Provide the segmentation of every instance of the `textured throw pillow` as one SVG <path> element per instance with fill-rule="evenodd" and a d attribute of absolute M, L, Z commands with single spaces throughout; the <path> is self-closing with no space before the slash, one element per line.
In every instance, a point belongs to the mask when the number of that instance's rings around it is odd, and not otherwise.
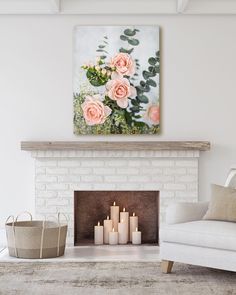
<path fill-rule="evenodd" d="M 212 220 L 218 220 L 236 222 L 236 189 L 222 186 L 218 185 L 212 184 L 211 189 L 211 199 L 210 201 L 208 210 L 203 218 L 203 219 Z"/>

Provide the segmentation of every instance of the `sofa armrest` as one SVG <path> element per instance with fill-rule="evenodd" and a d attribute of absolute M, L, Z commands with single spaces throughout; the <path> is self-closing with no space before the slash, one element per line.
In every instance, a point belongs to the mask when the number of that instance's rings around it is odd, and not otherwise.
<path fill-rule="evenodd" d="M 172 205 L 168 206 L 166 214 L 166 223 L 169 224 L 182 223 L 197 220 L 201 220 L 205 214 L 208 208 L 209 203 L 207 202 L 201 202 L 197 203 L 176 203 Z"/>

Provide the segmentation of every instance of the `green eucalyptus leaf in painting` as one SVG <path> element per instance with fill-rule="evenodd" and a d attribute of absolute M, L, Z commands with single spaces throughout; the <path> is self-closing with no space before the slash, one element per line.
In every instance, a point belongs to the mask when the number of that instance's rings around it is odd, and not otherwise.
<path fill-rule="evenodd" d="M 138 106 L 134 106 L 129 109 L 133 112 L 139 112 L 139 107 Z"/>
<path fill-rule="evenodd" d="M 95 51 L 100 52 L 108 53 L 106 50 L 102 49 L 98 49 Z"/>
<path fill-rule="evenodd" d="M 147 96 L 143 95 L 139 95 L 138 97 L 137 95 L 138 100 L 142 103 L 148 103 L 149 100 L 148 100 Z"/>
<path fill-rule="evenodd" d="M 137 30 L 125 29 L 124 32 L 125 35 L 131 37 L 135 35 Z"/>
<path fill-rule="evenodd" d="M 157 61 L 154 57 L 150 57 L 148 60 L 148 62 L 150 65 L 154 65 L 158 62 Z"/>
<path fill-rule="evenodd" d="M 122 41 L 127 41 L 129 38 L 127 36 L 123 35 L 121 35 L 120 38 Z"/>
<path fill-rule="evenodd" d="M 105 45 L 99 45 L 98 47 L 101 49 L 105 48 Z"/>
<path fill-rule="evenodd" d="M 151 77 L 151 73 L 147 71 L 143 71 L 142 75 L 143 73 L 143 78 L 146 80 L 150 78 Z"/>
<path fill-rule="evenodd" d="M 155 66 L 154 69 L 155 73 L 158 73 L 159 75 L 160 71 L 160 67 L 159 66 Z"/>
<path fill-rule="evenodd" d="M 147 82 L 147 84 L 153 87 L 156 87 L 157 86 L 156 82 L 152 79 L 148 79 Z"/>
<path fill-rule="evenodd" d="M 138 59 L 135 59 L 136 66 L 139 67 L 140 66 L 139 61 Z"/>
<path fill-rule="evenodd" d="M 151 66 L 149 68 L 148 66 L 148 71 L 152 73 L 153 72 L 155 71 L 155 67 Z"/>
<path fill-rule="evenodd" d="M 128 39 L 128 43 L 133 46 L 135 46 L 139 45 L 139 40 L 135 39 Z"/>
<path fill-rule="evenodd" d="M 106 59 L 106 55 L 103 55 L 99 57 L 102 59 Z"/>
<path fill-rule="evenodd" d="M 137 95 L 141 94 L 145 91 L 145 87 L 140 86 L 136 86 Z M 146 84 L 145 85 L 146 87 Z"/>
<path fill-rule="evenodd" d="M 149 77 L 155 77 L 156 76 L 156 72 L 149 72 Z"/>
<path fill-rule="evenodd" d="M 140 85 L 143 87 L 145 87 L 146 84 L 145 81 L 141 80 L 143 81 L 140 81 Z"/>
<path fill-rule="evenodd" d="M 150 87 L 147 83 L 143 89 L 143 92 L 149 92 L 150 91 Z"/>
<path fill-rule="evenodd" d="M 137 92 L 137 94 L 142 93 L 143 92 L 143 88 L 140 86 L 136 86 L 135 88 Z"/>
<path fill-rule="evenodd" d="M 131 102 L 133 106 L 139 106 L 139 104 L 137 100 L 135 99 L 131 99 Z"/>
<path fill-rule="evenodd" d="M 119 51 L 119 52 L 131 54 L 133 50 L 133 48 L 129 49 L 129 50 L 124 48 L 120 48 Z"/>

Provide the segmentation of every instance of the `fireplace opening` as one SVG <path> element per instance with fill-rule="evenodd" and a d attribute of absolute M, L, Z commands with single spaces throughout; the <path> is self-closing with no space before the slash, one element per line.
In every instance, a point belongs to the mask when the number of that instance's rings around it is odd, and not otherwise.
<path fill-rule="evenodd" d="M 109 214 L 110 217 L 110 207 L 115 202 L 118 207 L 119 205 L 119 211 L 122 212 L 124 207 L 131 217 L 134 212 L 138 219 L 138 229 L 142 234 L 142 244 L 159 244 L 159 191 L 74 191 L 74 246 L 83 245 L 89 245 L 94 244 L 94 227 L 99 222 L 102 224 Z"/>

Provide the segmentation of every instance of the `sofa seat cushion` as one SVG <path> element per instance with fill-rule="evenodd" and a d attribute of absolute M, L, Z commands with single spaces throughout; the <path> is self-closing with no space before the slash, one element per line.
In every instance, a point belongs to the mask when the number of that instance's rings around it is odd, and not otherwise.
<path fill-rule="evenodd" d="M 195 221 L 170 225 L 165 226 L 161 229 L 160 234 L 161 241 L 166 242 L 178 243 L 203 247 L 207 247 L 219 249 L 231 250 L 236 251 L 236 223 L 232 222 L 215 221 L 207 220 L 203 220 L 199 221 Z"/>

